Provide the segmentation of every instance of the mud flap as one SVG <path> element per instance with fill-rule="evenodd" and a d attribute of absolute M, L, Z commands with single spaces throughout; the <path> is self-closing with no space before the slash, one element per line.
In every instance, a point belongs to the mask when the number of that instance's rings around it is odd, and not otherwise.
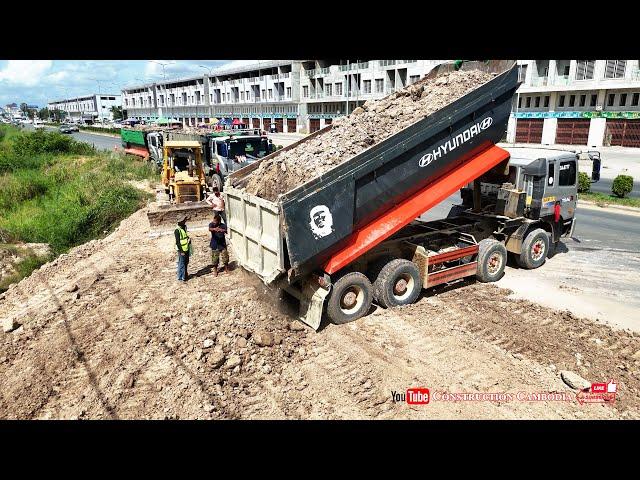
<path fill-rule="evenodd" d="M 317 331 L 321 323 L 323 310 L 324 302 L 330 291 L 321 287 L 317 284 L 306 281 L 301 289 L 291 285 L 284 281 L 279 285 L 287 292 L 299 300 L 299 312 L 298 319 Z"/>

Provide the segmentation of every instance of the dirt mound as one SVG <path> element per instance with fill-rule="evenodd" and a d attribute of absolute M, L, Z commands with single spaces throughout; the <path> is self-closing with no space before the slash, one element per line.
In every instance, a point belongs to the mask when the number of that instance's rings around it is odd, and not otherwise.
<path fill-rule="evenodd" d="M 396 133 L 457 99 L 491 79 L 495 75 L 476 70 L 453 72 L 435 79 L 423 79 L 380 100 L 367 102 L 348 116 L 336 119 L 330 130 L 313 138 L 290 150 L 284 151 L 265 161 L 248 177 L 246 189 L 249 193 L 274 201 L 279 195 L 287 192 L 326 172 L 335 166 Z"/>
<path fill-rule="evenodd" d="M 214 277 L 210 274 L 207 228 L 191 228 L 195 251 L 190 263 L 191 279 L 185 284 L 176 282 L 173 232 L 153 233 L 143 209 L 127 219 L 107 238 L 82 245 L 41 268 L 0 296 L 0 319 L 13 319 L 21 326 L 9 333 L 0 333 L 0 418 L 391 418 L 639 418 L 640 338 L 528 302 L 509 300 L 507 291 L 484 283 L 429 291 L 414 305 L 391 310 L 377 308 L 368 316 L 345 326 L 328 325 L 315 334 L 286 313 L 276 294 L 239 269 Z M 570 370 L 593 382 L 617 380 L 620 398 L 614 406 L 583 405 L 573 402 L 433 402 L 424 409 L 393 400 L 392 393 L 423 385 L 433 392 L 574 392 L 560 380 L 559 370 Z"/>

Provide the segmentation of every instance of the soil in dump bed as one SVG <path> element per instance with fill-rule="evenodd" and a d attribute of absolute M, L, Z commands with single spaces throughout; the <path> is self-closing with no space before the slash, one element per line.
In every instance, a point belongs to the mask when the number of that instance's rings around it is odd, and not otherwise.
<path fill-rule="evenodd" d="M 330 130 L 291 149 L 278 154 L 267 161 L 263 161 L 258 168 L 247 177 L 246 192 L 273 201 L 279 196 L 324 173 L 348 159 L 440 109 L 483 84 L 496 75 L 476 70 L 453 72 L 435 79 L 423 79 L 380 100 L 367 102 L 348 116 L 336 119 Z"/>

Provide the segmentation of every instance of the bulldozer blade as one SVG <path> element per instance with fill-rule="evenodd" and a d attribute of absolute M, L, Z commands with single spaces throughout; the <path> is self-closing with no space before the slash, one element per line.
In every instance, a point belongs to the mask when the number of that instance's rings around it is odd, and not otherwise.
<path fill-rule="evenodd" d="M 205 202 L 190 202 L 179 204 L 152 204 L 149 208 L 147 215 L 150 225 L 155 226 L 167 224 L 176 224 L 179 219 L 184 216 L 187 217 L 187 221 L 193 222 L 200 221 L 212 218 L 213 214 L 212 207 Z"/>

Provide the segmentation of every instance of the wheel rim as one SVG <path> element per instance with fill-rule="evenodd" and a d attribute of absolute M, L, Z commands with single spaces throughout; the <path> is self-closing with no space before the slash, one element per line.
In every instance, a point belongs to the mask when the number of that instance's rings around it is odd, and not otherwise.
<path fill-rule="evenodd" d="M 343 313 L 347 315 L 351 315 L 357 312 L 362 306 L 364 302 L 364 290 L 360 287 L 356 285 L 352 285 L 347 289 L 345 290 L 340 299 L 340 308 Z"/>
<path fill-rule="evenodd" d="M 545 253 L 545 243 L 542 239 L 538 239 L 537 241 L 533 243 L 531 250 L 531 256 L 534 261 L 537 261 L 541 259 Z"/>
<path fill-rule="evenodd" d="M 490 275 L 494 275 L 499 272 L 502 266 L 503 260 L 502 256 L 499 252 L 495 252 L 488 258 L 487 270 Z"/>
<path fill-rule="evenodd" d="M 400 274 L 395 280 L 393 287 L 393 295 L 396 300 L 400 301 L 404 300 L 410 296 L 413 292 L 415 287 L 415 281 L 411 275 L 407 274 Z"/>

